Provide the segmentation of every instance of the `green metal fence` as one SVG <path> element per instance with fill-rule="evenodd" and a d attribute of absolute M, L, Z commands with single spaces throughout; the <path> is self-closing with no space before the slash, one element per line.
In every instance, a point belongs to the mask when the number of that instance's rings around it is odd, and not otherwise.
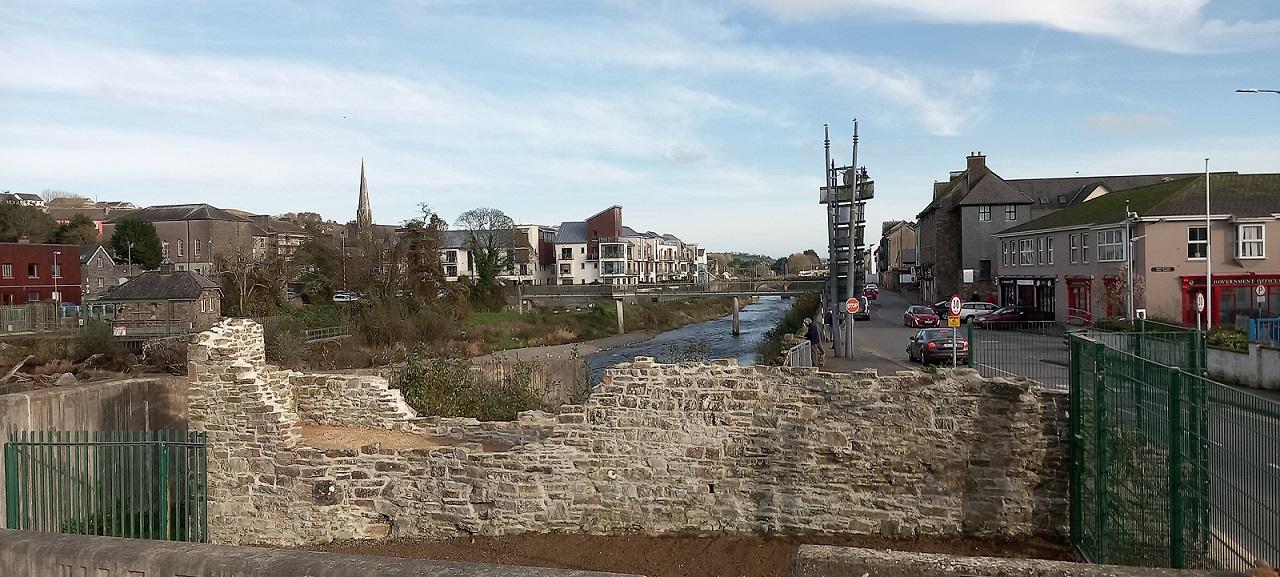
<path fill-rule="evenodd" d="M 1280 559 L 1280 403 L 1203 378 L 1203 335 L 1190 330 L 1191 334 L 1178 337 L 1106 333 L 1095 339 L 1080 333 L 1071 336 L 1070 396 L 1071 464 L 1070 530 L 1072 543 L 1085 558 L 1093 562 L 1155 566 L 1246 569 L 1257 559 Z M 1183 361 L 1174 366 L 1145 358 L 1138 353 Z M 1196 371 L 1183 370 L 1186 364 L 1198 364 Z"/>
<path fill-rule="evenodd" d="M 6 501 L 6 526 L 11 529 L 136 538 L 207 542 L 207 467 L 206 434 L 197 432 L 167 431 L 55 431 L 43 432 L 19 432 L 4 446 Z"/>
<path fill-rule="evenodd" d="M 1052 390 L 1067 391 L 1069 379 L 1068 369 L 1070 358 L 1064 328 L 1051 321 L 1010 321 L 982 322 L 969 322 L 966 335 L 969 345 L 968 365 L 985 377 L 1024 377 Z"/>

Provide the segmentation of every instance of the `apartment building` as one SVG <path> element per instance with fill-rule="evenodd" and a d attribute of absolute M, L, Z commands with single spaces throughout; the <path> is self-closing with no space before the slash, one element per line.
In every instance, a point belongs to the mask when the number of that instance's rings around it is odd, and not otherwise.
<path fill-rule="evenodd" d="M 1110 192 L 1155 184 L 1171 178 L 1191 177 L 1195 175 L 1135 175 L 1018 179 L 1003 179 L 986 165 L 986 157 L 979 152 L 968 155 L 965 170 L 950 173 L 948 180 L 934 183 L 932 201 L 917 215 L 918 259 L 918 278 L 923 298 L 930 303 L 956 294 L 967 295 L 974 293 L 984 296 L 995 295 L 997 288 L 994 277 L 995 264 L 1000 257 L 1000 245 L 994 235 Z"/>
<path fill-rule="evenodd" d="M 500 244 L 506 246 L 511 264 L 497 278 L 506 282 L 531 285 L 551 284 L 555 274 L 553 242 L 556 229 L 538 225 L 516 225 L 512 231 L 500 231 L 493 233 L 499 237 Z M 475 264 L 471 248 L 472 233 L 466 229 L 446 231 L 440 255 L 446 281 L 458 281 L 462 276 L 475 276 Z"/>
<path fill-rule="evenodd" d="M 80 247 L 76 245 L 58 244 L 38 244 L 19 242 L 15 243 L 0 243 L 0 304 L 11 305 L 43 301 L 55 301 L 81 304 L 81 268 L 79 264 Z"/>
<path fill-rule="evenodd" d="M 616 284 L 620 285 L 665 282 L 706 282 L 708 277 L 706 251 L 696 244 L 684 242 L 674 235 L 638 231 L 622 224 L 622 207 L 615 205 L 595 214 L 584 221 L 563 222 L 557 229 L 553 239 L 556 261 L 555 284 Z"/>
<path fill-rule="evenodd" d="M 1000 303 L 1033 307 L 1062 321 L 1083 322 L 1127 316 L 1127 264 L 1132 258 L 1134 309 L 1145 309 L 1148 316 L 1190 324 L 1196 323 L 1195 295 L 1205 293 L 1206 264 L 1212 255 L 1213 286 L 1207 300 L 1214 324 L 1231 324 L 1248 317 L 1280 315 L 1280 207 L 1280 174 L 1217 173 L 1210 176 L 1210 225 L 1205 224 L 1205 177 L 1174 178 L 1159 184 L 1094 195 L 1079 204 L 996 234 L 1000 245 L 998 276 Z M 1126 223 L 1126 206 L 1135 215 Z M 1260 286 L 1264 296 L 1254 295 Z"/>

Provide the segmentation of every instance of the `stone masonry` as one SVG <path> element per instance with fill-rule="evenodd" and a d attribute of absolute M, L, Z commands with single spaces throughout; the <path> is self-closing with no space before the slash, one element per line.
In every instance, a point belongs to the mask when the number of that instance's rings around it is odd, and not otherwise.
<path fill-rule="evenodd" d="M 1060 534 L 1066 522 L 1066 398 L 1020 382 L 982 378 L 969 369 L 891 375 L 822 373 L 810 368 L 740 367 L 732 362 L 667 365 L 642 358 L 610 368 L 583 405 L 562 405 L 556 414 L 529 412 L 510 424 L 415 416 L 382 378 L 296 375 L 272 369 L 263 363 L 261 327 L 247 320 L 229 320 L 192 339 L 189 368 L 192 427 L 210 432 L 210 532 L 216 542 L 284 545 L 391 536 L 442 538 L 468 534 L 498 535 L 528 532 L 633 533 L 713 532 L 860 533 L 892 536 Z M 300 425 L 307 423 L 407 432 L 429 441 L 418 448 L 389 448 L 373 442 L 361 447 L 325 449 L 308 446 Z"/>

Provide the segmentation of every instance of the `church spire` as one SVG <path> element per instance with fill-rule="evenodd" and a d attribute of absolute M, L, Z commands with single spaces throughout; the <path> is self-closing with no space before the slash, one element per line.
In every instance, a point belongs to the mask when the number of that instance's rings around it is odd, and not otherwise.
<path fill-rule="evenodd" d="M 361 164 L 358 207 L 356 214 L 356 222 L 357 232 L 362 235 L 366 235 L 371 234 L 373 227 L 373 219 L 370 206 L 364 162 L 362 157 Z"/>

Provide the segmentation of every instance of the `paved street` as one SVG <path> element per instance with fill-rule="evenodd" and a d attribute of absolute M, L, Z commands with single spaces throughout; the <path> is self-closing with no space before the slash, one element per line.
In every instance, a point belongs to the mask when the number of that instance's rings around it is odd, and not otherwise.
<path fill-rule="evenodd" d="M 900 294 L 882 290 L 877 300 L 871 301 L 871 320 L 855 322 L 855 355 L 853 359 L 833 359 L 828 345 L 826 370 L 845 372 L 858 370 L 875 369 L 882 374 L 891 374 L 899 370 L 919 369 L 921 365 L 907 361 L 906 348 L 908 338 L 918 330 L 903 326 L 901 317 L 910 303 Z"/>

